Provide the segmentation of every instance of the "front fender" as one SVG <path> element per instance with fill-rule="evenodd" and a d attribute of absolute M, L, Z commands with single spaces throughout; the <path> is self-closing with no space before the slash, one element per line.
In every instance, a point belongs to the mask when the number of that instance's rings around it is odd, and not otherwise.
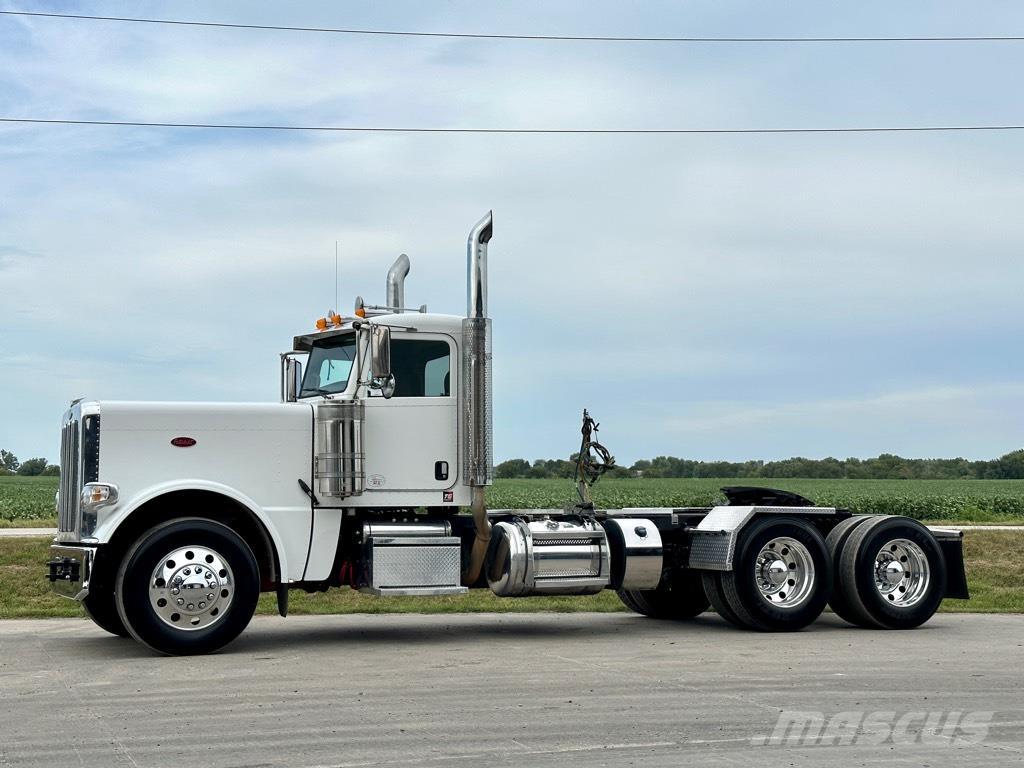
<path fill-rule="evenodd" d="M 209 492 L 231 499 L 244 507 L 263 525 L 269 536 L 277 557 L 282 581 L 291 581 L 301 578 L 305 558 L 295 556 L 307 552 L 311 526 L 309 522 L 293 528 L 304 532 L 300 535 L 283 536 L 273 518 L 274 512 L 283 512 L 291 516 L 304 515 L 308 522 L 312 513 L 307 507 L 284 510 L 265 510 L 247 495 L 232 487 L 212 481 L 199 479 L 181 479 L 148 487 L 119 502 L 101 516 L 91 543 L 108 543 L 121 524 L 147 503 L 171 493 L 185 491 L 200 491 Z M 297 577 L 293 572 L 293 568 L 298 572 Z"/>

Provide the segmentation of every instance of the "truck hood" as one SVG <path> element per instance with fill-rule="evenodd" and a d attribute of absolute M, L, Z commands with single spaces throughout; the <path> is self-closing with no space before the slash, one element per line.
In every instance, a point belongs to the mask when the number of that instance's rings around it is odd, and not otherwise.
<path fill-rule="evenodd" d="M 189 488 L 210 490 L 228 495 L 258 510 L 308 514 L 309 504 L 297 481 L 311 482 L 313 407 L 308 403 L 245 403 L 100 401 L 99 481 L 118 484 L 120 500 L 115 507 L 102 510 L 96 537 L 103 542 L 119 519 L 148 500 L 170 491 Z"/>

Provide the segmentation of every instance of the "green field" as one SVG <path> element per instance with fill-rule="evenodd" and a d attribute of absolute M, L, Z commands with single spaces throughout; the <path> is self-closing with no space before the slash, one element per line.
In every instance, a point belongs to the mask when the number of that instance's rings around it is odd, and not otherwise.
<path fill-rule="evenodd" d="M 708 506 L 721 499 L 719 487 L 731 485 L 757 485 L 774 487 L 799 493 L 819 504 L 847 508 L 857 513 L 900 514 L 924 520 L 948 520 L 986 522 L 1019 521 L 1024 518 L 1024 480 L 821 480 L 799 479 L 604 479 L 593 488 L 595 501 L 599 507 L 662 506 Z M 54 524 L 54 498 L 58 477 L 0 477 L 0 525 Z M 499 480 L 487 491 L 491 508 L 559 508 L 574 500 L 574 488 L 569 480 Z"/>
<path fill-rule="evenodd" d="M 0 526 L 39 524 L 51 526 L 55 524 L 55 495 L 58 487 L 59 477 L 38 477 L 0 476 Z"/>
<path fill-rule="evenodd" d="M 821 505 L 847 508 L 856 513 L 900 514 L 923 520 L 950 520 L 990 522 L 1024 519 L 1024 480 L 827 480 L 805 479 L 603 479 L 595 486 L 593 494 L 597 506 L 611 508 L 637 506 L 701 506 L 714 504 L 722 499 L 719 488 L 732 485 L 766 486 L 798 493 Z M 568 480 L 498 480 L 489 491 L 488 499 L 492 508 L 560 507 L 572 500 L 573 490 Z"/>

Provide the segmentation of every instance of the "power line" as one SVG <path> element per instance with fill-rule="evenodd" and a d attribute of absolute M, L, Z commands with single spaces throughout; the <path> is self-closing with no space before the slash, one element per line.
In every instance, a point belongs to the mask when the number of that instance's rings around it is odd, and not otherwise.
<path fill-rule="evenodd" d="M 567 134 L 618 135 L 751 134 L 822 134 L 857 133 L 947 132 L 1011 131 L 1024 130 L 1024 124 L 983 125 L 907 126 L 822 127 L 744 128 L 666 128 L 632 129 L 542 128 L 410 127 L 388 126 L 322 126 L 164 122 L 21 118 L 0 117 L 0 123 L 165 128 L 311 132 L 435 134 L 527 134 L 544 135 Z"/>
<path fill-rule="evenodd" d="M 1024 42 L 1024 36 L 983 35 L 973 36 L 843 36 L 821 37 L 723 37 L 659 36 L 655 37 L 502 34 L 411 31 L 251 24 L 184 20 L 18 11 L 0 11 L 1 15 L 33 17 L 198 27 L 358 35 L 465 39 L 515 40 L 591 42 L 682 43 L 865 43 L 934 42 Z"/>

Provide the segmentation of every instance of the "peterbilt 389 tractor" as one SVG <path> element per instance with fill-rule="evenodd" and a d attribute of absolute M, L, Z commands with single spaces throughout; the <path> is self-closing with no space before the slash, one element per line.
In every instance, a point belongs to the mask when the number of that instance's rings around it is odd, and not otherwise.
<path fill-rule="evenodd" d="M 493 229 L 491 213 L 474 226 L 468 240 L 468 309 L 465 318 L 405 307 L 404 284 L 410 262 L 403 253 L 388 273 L 386 305 L 367 305 L 359 297 L 351 318 L 331 313 L 281 355 L 281 403 L 212 403 L 75 401 L 63 416 L 57 534 L 47 575 L 57 593 L 79 601 L 99 627 L 170 655 L 213 652 L 235 639 L 249 623 L 261 592 L 276 592 L 280 615 L 287 615 L 289 589 L 351 588 L 379 596 L 450 595 L 481 587 L 501 596 L 588 595 L 612 588 L 632 611 L 660 619 L 690 620 L 710 608 L 738 627 L 765 632 L 806 628 L 829 604 L 840 617 L 865 628 L 908 629 L 928 621 L 944 597 L 967 598 L 960 531 L 935 529 L 903 517 L 862 515 L 815 504 L 794 494 L 762 488 L 725 488 L 726 503 L 712 508 L 594 508 L 587 489 L 611 459 L 592 434 L 596 426 L 586 413 L 577 468 L 578 500 L 562 509 L 487 509 L 484 492 L 492 483 L 491 324 L 487 311 L 487 252 Z"/>

